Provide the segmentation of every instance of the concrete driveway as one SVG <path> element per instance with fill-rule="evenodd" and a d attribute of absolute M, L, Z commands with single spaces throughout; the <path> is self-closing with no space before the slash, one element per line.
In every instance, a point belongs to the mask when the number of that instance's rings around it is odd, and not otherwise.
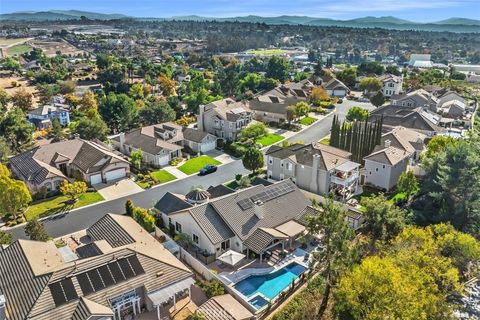
<path fill-rule="evenodd" d="M 102 195 L 105 200 L 111 200 L 123 197 L 143 191 L 143 189 L 139 186 L 131 179 L 124 179 L 118 181 L 106 184 L 98 184 L 94 186 L 97 191 Z"/>

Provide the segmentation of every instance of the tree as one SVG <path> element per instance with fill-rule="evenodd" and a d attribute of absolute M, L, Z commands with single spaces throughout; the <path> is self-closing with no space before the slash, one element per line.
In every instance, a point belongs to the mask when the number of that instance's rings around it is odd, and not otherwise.
<path fill-rule="evenodd" d="M 134 208 L 134 204 L 132 200 L 128 199 L 125 204 L 125 209 L 126 215 L 130 216 L 131 217 L 133 216 Z"/>
<path fill-rule="evenodd" d="M 188 320 L 205 320 L 205 316 L 201 313 L 199 311 L 195 311 L 192 315 L 189 316 Z"/>
<path fill-rule="evenodd" d="M 368 119 L 368 114 L 369 114 L 368 110 L 362 108 L 358 106 L 351 107 L 348 111 L 346 118 L 349 121 L 364 121 Z"/>
<path fill-rule="evenodd" d="M 0 88 L 0 112 L 4 113 L 7 109 L 7 106 L 10 101 L 10 96 L 4 89 Z"/>
<path fill-rule="evenodd" d="M 63 129 L 60 123 L 60 121 L 56 116 L 52 121 L 52 132 L 57 136 L 59 136 L 62 132 Z"/>
<path fill-rule="evenodd" d="M 362 62 L 358 68 L 359 73 L 362 75 L 368 75 L 373 74 L 380 75 L 384 73 L 385 69 L 383 65 L 376 61 L 374 62 L 370 62 L 366 61 L 368 62 Z"/>
<path fill-rule="evenodd" d="M 450 79 L 455 80 L 461 80 L 461 81 L 466 79 L 466 77 L 467 77 L 465 73 L 455 71 L 450 74 Z"/>
<path fill-rule="evenodd" d="M 369 94 L 372 92 L 377 92 L 383 89 L 383 85 L 381 81 L 379 79 L 372 77 L 366 77 L 361 80 L 359 86 L 361 90 L 365 91 Z"/>
<path fill-rule="evenodd" d="M 251 140 L 254 142 L 261 137 L 265 136 L 268 134 L 268 130 L 265 124 L 260 122 L 255 122 L 246 127 L 242 129 L 240 133 L 240 137 L 244 140 Z"/>
<path fill-rule="evenodd" d="M 82 139 L 89 140 L 97 139 L 101 141 L 105 141 L 107 139 L 107 135 L 109 131 L 109 129 L 105 122 L 101 118 L 98 114 L 92 119 L 85 117 L 81 117 L 72 127 L 73 133 L 79 134 Z"/>
<path fill-rule="evenodd" d="M 13 104 L 15 106 L 26 112 L 32 108 L 32 94 L 28 92 L 25 88 L 21 88 L 14 93 L 11 98 L 11 101 Z"/>
<path fill-rule="evenodd" d="M 254 173 L 256 173 L 256 171 L 264 166 L 264 156 L 262 152 L 256 148 L 255 147 L 252 147 L 248 148 L 243 157 L 242 161 L 245 168 L 252 171 Z"/>
<path fill-rule="evenodd" d="M 124 94 L 117 94 L 110 92 L 106 97 L 101 100 L 99 108 L 99 112 L 108 126 L 114 133 L 123 132 L 135 127 L 138 121 L 138 110 L 133 99 Z"/>
<path fill-rule="evenodd" d="M 274 55 L 269 60 L 267 64 L 266 71 L 266 77 L 275 79 L 283 83 L 284 82 L 288 79 L 289 69 L 289 64 L 287 60 L 278 56 Z"/>
<path fill-rule="evenodd" d="M 158 79 L 159 86 L 163 96 L 168 97 L 176 94 L 176 82 L 170 78 L 165 74 L 161 74 Z"/>
<path fill-rule="evenodd" d="M 327 100 L 330 98 L 326 91 L 323 87 L 319 86 L 318 86 L 314 88 L 313 88 L 310 95 L 310 100 L 314 105 L 319 106 L 322 100 L 323 101 Z"/>
<path fill-rule="evenodd" d="M 10 216 L 14 219 L 18 218 L 18 214 L 24 210 L 32 200 L 29 192 L 24 182 L 22 181 L 11 178 L 9 170 L 4 166 L 0 164 L 1 173 L 0 178 L 0 217 Z"/>
<path fill-rule="evenodd" d="M 385 99 L 383 93 L 380 91 L 379 91 L 375 93 L 370 97 L 370 101 L 374 106 L 378 107 L 382 106 L 385 102 Z"/>
<path fill-rule="evenodd" d="M 0 246 L 5 245 L 10 245 L 12 241 L 12 235 L 2 230 L 0 230 Z"/>
<path fill-rule="evenodd" d="M 132 98 L 136 100 L 136 99 L 140 99 L 144 98 L 144 89 L 141 83 L 134 83 L 130 88 L 128 92 L 128 95 Z"/>
<path fill-rule="evenodd" d="M 331 291 L 335 286 L 338 278 L 352 262 L 352 249 L 351 242 L 354 237 L 353 230 L 346 224 L 346 212 L 344 208 L 341 204 L 336 203 L 328 197 L 325 202 L 320 208 L 318 204 L 313 204 L 321 212 L 306 216 L 306 226 L 310 234 L 322 234 L 322 245 L 319 251 L 315 252 L 313 257 L 317 264 L 317 269 L 320 270 L 325 280 L 325 287 L 322 299 L 318 313 L 318 319 L 322 319 L 328 305 L 330 299 Z"/>
<path fill-rule="evenodd" d="M 0 162 L 6 162 L 11 154 L 12 154 L 11 146 L 10 145 L 6 140 L 4 137 L 0 137 Z"/>
<path fill-rule="evenodd" d="M 391 65 L 390 65 L 386 67 L 385 73 L 390 74 L 397 76 L 400 76 L 401 74 L 401 73 L 397 66 Z"/>
<path fill-rule="evenodd" d="M 85 112 L 88 116 L 94 114 L 96 114 L 98 110 L 98 106 L 97 101 L 93 92 L 89 90 L 84 93 L 84 94 L 80 102 L 81 107 L 80 110 Z"/>
<path fill-rule="evenodd" d="M 458 141 L 454 138 L 441 135 L 437 135 L 432 138 L 426 145 L 426 149 L 420 156 L 423 168 L 428 168 L 437 157 L 438 155 L 443 153 L 448 147 L 454 144 Z"/>
<path fill-rule="evenodd" d="M 147 210 L 143 208 L 137 207 L 133 210 L 132 216 L 133 220 L 134 220 L 142 226 L 146 231 L 151 232 L 155 231 L 155 217 Z"/>
<path fill-rule="evenodd" d="M 225 293 L 225 289 L 220 281 L 214 279 L 205 283 L 202 288 L 208 298 L 211 298 L 217 296 L 222 295 Z"/>
<path fill-rule="evenodd" d="M 37 84 L 36 87 L 39 99 L 39 103 L 43 105 L 46 105 L 51 103 L 54 95 L 57 93 L 57 89 L 54 85 L 48 84 Z"/>
<path fill-rule="evenodd" d="M 176 113 L 165 100 L 160 99 L 148 100 L 146 104 L 140 111 L 141 122 L 146 125 L 151 125 L 171 121 L 175 120 L 176 116 Z"/>
<path fill-rule="evenodd" d="M 11 149 L 17 152 L 21 152 L 28 149 L 32 146 L 33 142 L 33 133 L 34 129 L 32 125 L 27 121 L 25 116 L 23 112 L 17 108 L 12 109 L 14 110 L 9 111 L 3 119 L 0 118 L 0 131 Z"/>
<path fill-rule="evenodd" d="M 10 57 L 8 57 L 3 60 L 3 70 L 8 70 L 12 72 L 12 73 L 19 72 L 21 68 L 21 66 L 17 59 Z"/>
<path fill-rule="evenodd" d="M 414 174 L 412 170 L 407 170 L 401 174 L 397 183 L 397 188 L 398 192 L 400 192 L 404 193 L 409 197 L 415 194 L 420 190 L 418 181 Z"/>
<path fill-rule="evenodd" d="M 355 68 L 346 68 L 337 74 L 337 79 L 339 80 L 349 87 L 352 88 L 354 87 L 356 82 L 357 76 L 357 69 Z"/>
<path fill-rule="evenodd" d="M 59 90 L 61 94 L 65 95 L 70 94 L 74 94 L 76 90 L 76 84 L 75 82 L 70 80 L 65 80 L 67 81 L 59 81 Z"/>
<path fill-rule="evenodd" d="M 385 198 L 383 194 L 378 194 L 367 197 L 363 197 L 360 204 L 364 207 L 363 214 L 365 221 L 364 227 L 366 232 L 370 235 L 372 242 L 372 250 L 374 249 L 375 243 L 379 240 L 384 241 L 388 241 L 392 239 L 400 233 L 405 225 L 406 219 L 406 213 L 387 200 Z"/>
<path fill-rule="evenodd" d="M 44 242 L 49 241 L 50 237 L 44 227 L 43 223 L 42 223 L 37 219 L 39 218 L 34 218 L 28 222 L 25 227 L 25 233 L 30 239 L 31 240 L 36 241 L 40 241 Z"/>
<path fill-rule="evenodd" d="M 87 187 L 86 183 L 82 181 L 76 181 L 72 183 L 70 183 L 66 180 L 64 180 L 60 186 L 60 192 L 64 195 L 69 197 L 73 201 L 77 200 L 80 195 L 86 192 L 88 188 Z"/>
<path fill-rule="evenodd" d="M 287 107 L 285 113 L 286 111 L 286 119 L 288 122 L 288 124 L 291 124 L 292 121 L 296 119 L 296 115 L 297 115 L 296 111 L 296 107 L 295 105 L 291 105 Z"/>
<path fill-rule="evenodd" d="M 143 161 L 143 152 L 141 149 L 137 149 L 137 150 L 132 151 L 130 155 L 132 164 L 135 168 L 140 169 Z"/>
<path fill-rule="evenodd" d="M 305 102 L 303 101 L 299 101 L 295 106 L 295 110 L 296 116 L 300 118 L 300 117 L 308 115 L 310 109 L 309 105 Z"/>

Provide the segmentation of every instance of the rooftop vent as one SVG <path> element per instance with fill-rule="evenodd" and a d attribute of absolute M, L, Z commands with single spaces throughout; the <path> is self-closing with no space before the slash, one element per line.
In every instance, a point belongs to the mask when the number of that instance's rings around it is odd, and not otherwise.
<path fill-rule="evenodd" d="M 255 214 L 259 220 L 264 218 L 264 203 L 262 201 L 258 200 L 254 202 Z"/>

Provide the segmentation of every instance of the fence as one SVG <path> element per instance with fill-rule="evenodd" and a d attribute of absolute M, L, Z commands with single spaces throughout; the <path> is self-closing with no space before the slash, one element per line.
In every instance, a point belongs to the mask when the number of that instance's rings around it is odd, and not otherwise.
<path fill-rule="evenodd" d="M 179 250 L 180 258 L 184 261 L 190 266 L 198 273 L 202 275 L 205 279 L 209 281 L 217 277 L 204 265 L 194 257 L 191 254 L 181 247 L 180 248 L 180 252 Z"/>

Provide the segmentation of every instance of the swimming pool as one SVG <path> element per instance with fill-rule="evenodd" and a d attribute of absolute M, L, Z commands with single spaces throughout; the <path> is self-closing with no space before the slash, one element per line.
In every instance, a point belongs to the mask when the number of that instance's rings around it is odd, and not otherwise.
<path fill-rule="evenodd" d="M 306 268 L 294 262 L 270 274 L 250 276 L 247 278 L 235 284 L 234 288 L 248 298 L 255 296 L 259 293 L 271 300 L 277 296 L 305 271 Z M 253 298 L 250 303 L 258 308 L 258 301 Z M 252 303 L 253 299 L 257 303 Z"/>

